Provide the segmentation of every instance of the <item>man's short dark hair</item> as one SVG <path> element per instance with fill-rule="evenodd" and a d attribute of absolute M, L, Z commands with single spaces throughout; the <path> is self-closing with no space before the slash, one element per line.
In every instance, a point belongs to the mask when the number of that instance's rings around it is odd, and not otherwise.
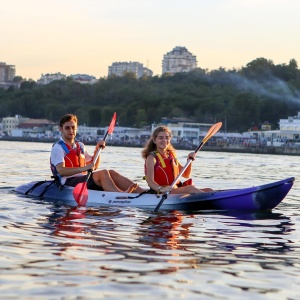
<path fill-rule="evenodd" d="M 63 126 L 66 122 L 73 121 L 77 124 L 78 122 L 77 116 L 73 114 L 68 114 L 64 115 L 60 120 L 60 124 L 59 122 L 60 127 L 64 127 Z"/>

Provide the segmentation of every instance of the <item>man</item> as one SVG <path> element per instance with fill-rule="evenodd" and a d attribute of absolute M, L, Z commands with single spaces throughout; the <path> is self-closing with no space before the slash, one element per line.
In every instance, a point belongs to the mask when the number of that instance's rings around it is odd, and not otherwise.
<path fill-rule="evenodd" d="M 99 148 L 105 148 L 105 141 L 101 140 L 97 143 L 93 157 L 88 153 L 84 144 L 75 140 L 77 130 L 78 120 L 76 116 L 72 114 L 67 114 L 61 118 L 59 126 L 61 134 L 61 139 L 53 145 L 51 152 L 50 162 L 53 175 L 60 180 L 61 185 L 76 186 L 77 184 L 86 180 L 86 175 L 88 170 L 96 170 L 100 163 L 100 155 L 95 163 L 93 159 Z M 104 169 L 93 172 L 88 181 L 87 184 L 88 189 L 94 189 L 115 192 L 135 192 L 139 193 L 143 191 L 137 184 L 113 170 L 106 170 Z"/>

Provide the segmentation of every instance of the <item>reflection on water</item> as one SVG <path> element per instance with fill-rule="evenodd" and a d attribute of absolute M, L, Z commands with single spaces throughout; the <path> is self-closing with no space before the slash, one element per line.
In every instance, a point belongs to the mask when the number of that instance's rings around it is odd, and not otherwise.
<path fill-rule="evenodd" d="M 154 248 L 163 249 L 180 249 L 182 245 L 181 240 L 188 238 L 189 234 L 189 227 L 192 226 L 192 223 L 183 223 L 184 218 L 188 218 L 193 216 L 184 216 L 180 211 L 175 211 L 168 214 L 162 215 L 164 214 L 157 215 L 142 222 L 141 230 L 139 232 L 140 237 L 141 235 L 140 241 L 150 245 Z"/>
<path fill-rule="evenodd" d="M 50 171 L 39 172 L 43 159 L 48 159 L 47 146 L 38 144 L 34 152 L 26 142 L 22 148 L 22 154 L 31 157 L 32 167 L 24 166 L 10 157 L 2 164 L 5 170 L 9 166 L 14 169 L 10 177 L 2 173 L 0 192 L 1 209 L 0 214 L 0 240 L 1 244 L 0 267 L 0 291 L 4 299 L 17 298 L 19 289 L 24 299 L 40 298 L 67 299 L 143 299 L 179 298 L 188 299 L 299 299 L 299 268 L 299 200 L 300 193 L 297 181 L 285 201 L 272 212 L 201 212 L 190 214 L 179 211 L 155 213 L 132 208 L 102 207 L 98 208 L 77 208 L 38 199 L 23 197 L 10 193 L 10 187 L 32 180 L 39 180 Z M 231 154 L 216 154 L 202 152 L 198 168 L 194 166 L 195 181 L 202 185 L 223 188 L 234 182 L 235 186 L 249 186 L 249 177 L 254 184 L 273 181 L 275 165 L 277 172 L 276 180 L 297 175 L 287 171 L 286 165 L 295 170 L 297 163 L 294 158 L 279 159 L 266 157 L 263 162 L 258 156 Z M 114 152 L 114 162 L 103 156 L 104 165 L 124 166 L 129 176 L 139 182 L 141 174 L 127 161 L 123 162 L 125 154 L 131 157 L 133 162 L 138 162 L 138 151 L 119 148 Z M 40 150 L 42 158 L 35 159 Z M 7 152 L 4 145 L 0 151 Z M 17 148 L 4 144 L 10 149 Z M 258 166 L 262 172 L 256 172 Z"/>

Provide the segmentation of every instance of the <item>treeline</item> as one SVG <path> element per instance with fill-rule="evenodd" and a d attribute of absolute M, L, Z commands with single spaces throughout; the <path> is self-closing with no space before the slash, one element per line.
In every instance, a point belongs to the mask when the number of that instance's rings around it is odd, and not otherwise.
<path fill-rule="evenodd" d="M 226 131 L 237 131 L 242 132 L 265 123 L 270 123 L 273 129 L 278 129 L 279 118 L 285 118 L 296 115 L 300 108 L 300 73 L 296 60 L 292 59 L 288 64 L 275 65 L 272 61 L 264 58 L 258 58 L 240 69 L 227 70 L 223 68 L 210 71 L 199 68 L 188 73 L 179 73 L 173 76 L 168 75 L 149 77 L 138 79 L 131 73 L 126 74 L 122 77 L 101 78 L 97 84 L 91 85 L 85 85 L 75 82 L 71 79 L 56 81 L 44 86 L 39 85 L 31 81 L 23 81 L 19 89 L 10 88 L 6 90 L 0 89 L 0 118 L 10 116 L 19 115 L 31 118 L 44 118 L 57 122 L 63 114 L 71 112 L 76 114 L 79 118 L 80 123 L 89 126 L 105 126 L 109 124 L 113 111 L 117 112 L 119 126 L 140 127 L 154 123 L 159 123 L 162 117 L 171 118 L 188 118 L 196 122 L 214 123 L 219 121 L 226 122 Z"/>

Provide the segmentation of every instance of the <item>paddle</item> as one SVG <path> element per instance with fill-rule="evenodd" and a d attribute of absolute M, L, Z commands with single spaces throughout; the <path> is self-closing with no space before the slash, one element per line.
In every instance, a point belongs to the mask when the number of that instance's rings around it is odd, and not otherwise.
<path fill-rule="evenodd" d="M 219 122 L 215 124 L 210 128 L 205 136 L 194 152 L 196 153 L 200 150 L 201 150 L 204 145 L 214 134 L 218 132 L 222 125 L 222 122 Z M 178 175 L 174 180 L 172 184 L 171 185 L 173 188 L 178 181 L 189 165 L 192 161 L 192 159 L 189 159 Z M 167 193 L 164 193 L 160 201 L 154 210 L 154 212 L 158 211 L 158 210 L 164 201 L 166 200 L 169 193 L 170 192 L 165 192 Z"/>
<path fill-rule="evenodd" d="M 85 181 L 81 183 L 78 183 L 74 188 L 73 192 L 73 196 L 75 200 L 79 206 L 85 206 L 87 202 L 88 198 L 88 194 L 87 183 L 92 173 L 92 170 L 88 170 L 88 172 Z M 114 130 L 115 125 L 116 121 L 116 111 L 113 116 L 109 127 L 107 131 L 104 136 L 103 140 L 105 141 L 109 133 L 110 135 Z M 101 146 L 94 157 L 93 162 L 94 163 L 96 162 L 101 152 L 102 148 Z"/>

